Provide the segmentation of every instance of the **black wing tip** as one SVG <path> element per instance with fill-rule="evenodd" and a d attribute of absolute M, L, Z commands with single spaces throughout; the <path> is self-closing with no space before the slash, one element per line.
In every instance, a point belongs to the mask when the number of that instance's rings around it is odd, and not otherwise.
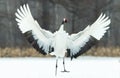
<path fill-rule="evenodd" d="M 67 49 L 66 57 L 70 57 L 70 49 Z"/>
<path fill-rule="evenodd" d="M 40 53 L 44 55 L 48 54 L 41 48 L 43 47 L 40 48 L 37 42 L 39 40 L 35 39 L 34 38 L 32 34 L 32 30 L 26 32 L 25 31 L 24 36 L 33 47 L 34 48 Z"/>
<path fill-rule="evenodd" d="M 76 58 L 86 52 L 90 49 L 91 49 L 91 47 L 98 43 L 98 40 L 92 36 L 90 36 L 90 38 L 88 42 L 86 43 L 84 47 L 82 47 L 80 51 L 76 54 L 71 56 L 71 60 L 74 58 Z"/>

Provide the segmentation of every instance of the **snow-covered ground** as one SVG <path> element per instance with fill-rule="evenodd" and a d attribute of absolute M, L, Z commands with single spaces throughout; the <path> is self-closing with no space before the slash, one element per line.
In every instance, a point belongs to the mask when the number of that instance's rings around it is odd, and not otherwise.
<path fill-rule="evenodd" d="M 62 73 L 61 71 L 63 70 L 62 59 L 59 59 L 58 64 L 58 72 L 56 77 L 55 74 L 55 58 L 0 58 L 0 78 L 120 78 L 120 58 L 114 58 L 92 57 L 86 57 L 81 56 L 81 57 L 77 59 L 73 59 L 71 62 L 69 58 L 66 58 L 65 64 L 66 62 L 66 69 L 70 71 L 69 73 Z"/>

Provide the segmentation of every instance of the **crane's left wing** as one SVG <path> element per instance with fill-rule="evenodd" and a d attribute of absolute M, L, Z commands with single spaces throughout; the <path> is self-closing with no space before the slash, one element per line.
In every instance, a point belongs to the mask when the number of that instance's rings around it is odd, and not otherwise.
<path fill-rule="evenodd" d="M 47 54 L 50 50 L 51 40 L 52 42 L 51 38 L 52 40 L 53 35 L 52 33 L 46 30 L 42 29 L 36 20 L 33 19 L 35 18 L 33 18 L 28 5 L 27 3 L 26 5 L 20 6 L 20 9 L 17 9 L 17 12 L 15 14 L 17 18 L 16 19 L 18 25 L 21 31 L 27 39 L 32 46 L 38 51 L 43 54 Z"/>
<path fill-rule="evenodd" d="M 75 58 L 82 54 L 88 50 L 94 45 L 97 43 L 95 42 L 98 42 L 104 35 L 109 28 L 109 25 L 111 21 L 110 20 L 108 16 L 107 18 L 105 14 L 101 14 L 99 17 L 91 26 L 89 25 L 82 31 L 76 34 L 71 35 L 70 38 L 70 39 L 72 43 L 71 44 L 73 45 L 68 45 L 68 50 L 69 48 L 71 58 Z"/>

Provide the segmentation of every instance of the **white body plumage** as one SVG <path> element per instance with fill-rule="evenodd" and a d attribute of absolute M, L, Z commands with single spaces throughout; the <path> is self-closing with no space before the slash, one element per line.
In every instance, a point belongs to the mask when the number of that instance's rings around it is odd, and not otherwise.
<path fill-rule="evenodd" d="M 54 52 L 51 54 L 53 54 L 57 57 L 65 57 L 65 53 L 67 53 L 67 49 L 68 39 L 69 36 L 67 35 L 69 34 L 64 31 L 64 25 L 62 25 L 59 30 L 55 33 L 55 37 L 53 41 Z"/>

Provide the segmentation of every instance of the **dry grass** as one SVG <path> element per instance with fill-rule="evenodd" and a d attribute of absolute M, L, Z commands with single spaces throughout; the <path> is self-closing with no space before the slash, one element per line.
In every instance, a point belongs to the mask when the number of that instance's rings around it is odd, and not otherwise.
<path fill-rule="evenodd" d="M 10 48 L 6 47 L 8 48 L 0 48 L 0 57 L 43 57 L 43 55 L 37 52 L 35 49 L 31 48 L 21 48 L 23 49 L 19 48 Z"/>
<path fill-rule="evenodd" d="M 102 56 L 115 57 L 119 57 L 120 55 L 120 47 L 96 47 L 98 48 L 93 47 L 93 48 L 89 50 L 89 51 L 82 55 L 87 55 L 98 56 Z"/>
<path fill-rule="evenodd" d="M 44 56 L 36 51 L 35 49 L 31 48 L 21 48 L 23 49 L 19 48 L 0 48 L 0 57 L 47 57 L 51 55 Z M 87 52 L 82 55 L 86 55 L 99 56 L 107 56 L 111 57 L 112 56 L 113 57 L 120 56 L 120 47 L 105 47 L 107 48 L 102 47 L 98 47 L 96 48 L 94 47 Z"/>

